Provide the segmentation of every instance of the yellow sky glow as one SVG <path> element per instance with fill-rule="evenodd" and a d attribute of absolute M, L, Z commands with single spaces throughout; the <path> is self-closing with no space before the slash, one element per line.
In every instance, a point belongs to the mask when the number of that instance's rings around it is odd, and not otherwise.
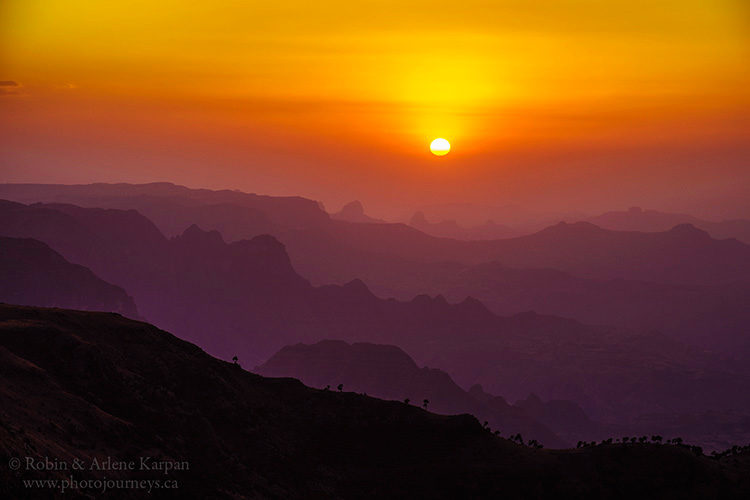
<path fill-rule="evenodd" d="M 341 150 L 373 151 L 411 160 L 425 155 L 424 145 L 436 137 L 448 137 L 456 147 L 449 160 L 507 151 L 547 149 L 578 142 L 586 147 L 642 145 L 658 142 L 694 144 L 746 139 L 750 134 L 750 4 L 745 0 L 598 0 L 332 1 L 240 1 L 189 2 L 182 0 L 6 0 L 0 3 L 0 79 L 20 83 L 0 104 L 14 118 L 28 140 L 52 119 L 77 126 L 81 136 L 109 129 L 141 128 L 147 133 L 186 133 L 219 143 L 253 130 L 254 150 L 278 154 L 270 145 L 287 141 L 306 144 L 306 152 Z M 383 173 L 391 166 L 376 166 Z"/>

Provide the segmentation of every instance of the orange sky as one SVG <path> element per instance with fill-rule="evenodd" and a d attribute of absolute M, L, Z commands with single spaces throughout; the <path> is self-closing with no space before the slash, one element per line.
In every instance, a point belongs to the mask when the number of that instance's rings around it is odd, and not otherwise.
<path fill-rule="evenodd" d="M 0 181 L 64 182 L 169 180 L 192 186 L 227 187 L 271 194 L 298 194 L 322 200 L 331 209 L 358 197 L 378 215 L 395 215 L 412 206 L 440 201 L 471 201 L 591 210 L 618 208 L 636 203 L 658 208 L 687 208 L 733 214 L 750 208 L 731 203 L 734 198 L 750 194 L 750 8 L 745 0 L 560 0 L 320 2 L 180 1 L 6 0 L 0 4 L 0 147 Z M 444 159 L 429 155 L 428 144 L 435 136 L 449 138 L 454 149 Z M 716 208 L 714 199 L 729 196 L 728 205 Z"/>

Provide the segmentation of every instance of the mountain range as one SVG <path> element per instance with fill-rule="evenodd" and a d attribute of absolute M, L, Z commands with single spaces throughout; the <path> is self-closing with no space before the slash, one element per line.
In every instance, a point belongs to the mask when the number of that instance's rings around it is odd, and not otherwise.
<path fill-rule="evenodd" d="M 483 224 L 474 226 L 463 226 L 454 220 L 444 220 L 437 222 L 429 222 L 423 212 L 417 211 L 409 221 L 409 225 L 427 234 L 438 237 L 465 240 L 487 240 L 507 238 L 521 236 L 521 232 L 513 229 L 506 225 L 498 224 L 491 220 L 489 220 Z"/>
<path fill-rule="evenodd" d="M 219 233 L 192 226 L 179 236 L 168 240 L 146 219 L 134 211 L 88 209 L 66 205 L 24 205 L 5 202 L 0 211 L 0 230 L 13 237 L 35 237 L 57 250 L 70 261 L 88 267 L 97 275 L 124 288 L 135 299 L 140 315 L 226 360 L 236 356 L 251 364 L 259 364 L 285 345 L 334 338 L 352 342 L 369 342 L 396 345 L 408 351 L 419 363 L 444 369 L 462 388 L 480 384 L 489 392 L 515 400 L 534 392 L 546 400 L 571 400 L 580 404 L 589 416 L 606 424 L 627 424 L 645 414 L 668 413 L 679 415 L 701 408 L 747 412 L 748 408 L 736 395 L 750 391 L 750 381 L 743 369 L 725 358 L 688 347 L 660 334 L 636 334 L 605 327 L 592 327 L 567 319 L 530 313 L 499 318 L 473 298 L 452 305 L 442 297 L 418 296 L 409 301 L 385 300 L 374 295 L 362 281 L 315 287 L 296 273 L 283 245 L 270 235 L 226 244 Z"/>
<path fill-rule="evenodd" d="M 176 481 L 182 497 L 193 498 L 498 498 L 622 497 L 631 498 L 676 498 L 721 496 L 728 499 L 745 498 L 750 491 L 750 457 L 744 452 L 719 459 L 709 458 L 686 446 L 658 444 L 609 444 L 564 451 L 527 448 L 493 435 L 470 415 L 441 416 L 402 402 L 391 402 L 353 393 L 309 389 L 296 380 L 265 378 L 245 371 L 239 366 L 212 358 L 198 348 L 152 326 L 113 314 L 0 305 L 0 379 L 0 459 L 7 464 L 30 455 L 70 462 L 76 458 L 87 464 L 110 457 L 116 462 L 179 463 L 183 466 L 166 474 L 161 470 L 22 470 L 14 473 L 13 467 L 0 467 L 0 494 L 5 498 L 46 498 L 57 494 L 56 490 L 25 488 L 24 480 L 144 479 Z M 123 498 L 142 498 L 144 490 L 125 489 L 116 493 Z M 68 490 L 68 495 L 85 495 L 91 492 Z"/>
<path fill-rule="evenodd" d="M 713 238 L 722 239 L 735 238 L 750 245 L 750 220 L 739 219 L 718 221 L 711 221 L 685 214 L 668 213 L 636 207 L 632 207 L 626 211 L 610 211 L 595 217 L 591 217 L 585 220 L 601 227 L 614 230 L 627 231 L 636 231 L 659 232 L 681 224 L 691 224 L 709 233 Z"/>
<path fill-rule="evenodd" d="M 138 313 L 134 301 L 122 288 L 103 281 L 91 272 L 88 268 L 70 263 L 44 243 L 33 239 L 10 238 L 0 237 L 0 302 L 23 305 L 34 305 L 46 307 L 58 307 L 85 310 L 117 312 L 131 318 L 138 318 Z"/>
<path fill-rule="evenodd" d="M 262 375 L 273 377 L 290 377 L 298 379 L 309 386 L 334 389 L 340 384 L 347 390 L 389 400 L 403 401 L 407 400 L 441 414 L 469 413 L 484 421 L 493 429 L 502 429 L 503 435 L 508 436 L 520 433 L 528 439 L 534 439 L 548 447 L 559 448 L 571 447 L 571 443 L 565 441 L 555 434 L 554 427 L 541 424 L 520 408 L 509 405 L 503 398 L 487 394 L 478 386 L 464 392 L 444 371 L 425 367 L 420 368 L 409 355 L 396 346 L 365 343 L 349 344 L 343 341 L 325 340 L 311 345 L 299 344 L 284 347 L 264 363 L 252 370 Z"/>
<path fill-rule="evenodd" d="M 726 422 L 739 421 L 737 435 L 742 436 L 749 403 L 738 395 L 750 391 L 745 351 L 747 344 L 747 313 L 742 270 L 748 265 L 747 246 L 735 240 L 717 240 L 691 226 L 681 226 L 662 233 L 619 232 L 601 229 L 588 223 L 556 225 L 533 235 L 505 240 L 468 242 L 431 237 L 405 225 L 356 223 L 332 220 L 315 202 L 296 198 L 272 198 L 230 191 L 218 192 L 161 185 L 28 186 L 16 189 L 16 196 L 87 197 L 90 203 L 143 205 L 174 225 L 201 214 L 239 232 L 222 203 L 263 213 L 254 220 L 267 221 L 277 234 L 234 240 L 217 231 L 189 225 L 179 234 L 167 238 L 155 224 L 134 209 L 87 208 L 61 203 L 27 205 L 11 202 L 0 203 L 0 236 L 39 239 L 73 264 L 86 266 L 98 277 L 124 289 L 134 299 L 139 315 L 226 360 L 236 355 L 245 363 L 259 364 L 286 345 L 330 339 L 395 345 L 407 351 L 419 365 L 440 368 L 464 389 L 480 384 L 489 394 L 501 394 L 512 402 L 536 393 L 543 401 L 564 400 L 577 402 L 589 417 L 605 425 L 634 426 L 650 415 L 700 443 L 724 441 Z M 341 285 L 314 286 L 302 269 L 313 264 L 322 266 L 317 276 L 344 276 L 361 271 L 369 280 L 354 279 Z M 671 426 L 710 409 L 721 416 L 709 418 L 716 426 Z M 552 268 L 508 268 L 505 262 L 549 264 Z M 682 275 L 695 284 L 674 283 Z M 715 338 L 713 350 L 705 348 Z"/>
<path fill-rule="evenodd" d="M 743 361 L 750 353 L 750 307 L 750 282 L 744 281 L 715 285 L 682 285 L 639 280 L 613 279 L 589 279 L 551 268 L 527 269 L 508 268 L 497 261 L 477 265 L 441 264 L 431 265 L 431 271 L 423 274 L 422 288 L 428 293 L 441 293 L 450 301 L 458 301 L 470 294 L 498 315 L 513 315 L 528 311 L 577 319 L 588 324 L 610 325 L 636 332 L 659 332 L 681 341 Z"/>
<path fill-rule="evenodd" d="M 693 226 L 684 223 L 662 232 L 610 231 L 585 222 L 557 224 L 536 233 L 515 238 L 485 241 L 461 241 L 430 236 L 403 224 L 361 224 L 332 219 L 316 202 L 300 198 L 270 197 L 231 191 L 196 190 L 165 183 L 139 185 L 122 184 L 62 185 L 0 184 L 0 197 L 21 202 L 65 202 L 91 207 L 135 209 L 153 221 L 166 235 L 173 236 L 200 220 L 203 228 L 219 230 L 227 241 L 246 239 L 264 233 L 271 234 L 284 243 L 298 271 L 315 284 L 341 283 L 361 278 L 376 290 L 402 289 L 412 295 L 425 292 L 405 283 L 410 278 L 417 282 L 424 263 L 455 262 L 468 265 L 496 261 L 511 268 L 552 268 L 592 279 L 630 279 L 679 284 L 723 284 L 750 279 L 750 247 L 735 240 L 717 240 Z M 216 205 L 231 205 L 258 212 L 255 217 L 225 217 L 229 209 L 217 210 Z"/>
<path fill-rule="evenodd" d="M 727 355 L 744 354 L 750 347 L 747 300 L 750 280 L 750 247 L 735 240 L 717 240 L 692 225 L 682 225 L 663 232 L 608 231 L 587 223 L 562 223 L 527 236 L 503 240 L 467 242 L 432 237 L 404 225 L 356 223 L 333 220 L 314 202 L 297 198 L 276 198 L 229 191 L 193 190 L 169 184 L 61 186 L 57 185 L 5 185 L 0 186 L 0 192 L 17 198 L 63 200 L 136 208 L 159 222 L 158 227 L 169 236 L 196 223 L 205 229 L 216 229 L 228 241 L 254 237 L 265 232 L 282 241 L 297 271 L 314 284 L 345 283 L 361 278 L 377 296 L 410 300 L 418 294 L 442 295 L 456 303 L 471 295 L 500 315 L 530 311 L 574 318 L 585 323 L 606 324 L 641 332 L 658 331 L 703 348 L 713 348 Z M 159 231 L 154 227 L 142 232 L 149 248 L 158 248 Z M 132 289 L 116 276 L 102 275 L 106 280 Z M 74 209 L 69 205 L 47 204 L 61 211 Z M 151 264 L 142 259 L 134 273 Z M 140 246 L 140 239 L 132 238 L 128 246 Z M 110 255 L 118 255 L 119 249 L 114 247 Z M 76 256 L 63 252 L 76 263 Z M 160 272 L 149 268 L 146 275 Z M 97 274 L 104 271 L 92 265 Z M 29 235 L 10 231 L 10 235 Z M 132 257 L 119 256 L 121 262 Z M 141 223 L 154 226 L 144 219 Z"/>

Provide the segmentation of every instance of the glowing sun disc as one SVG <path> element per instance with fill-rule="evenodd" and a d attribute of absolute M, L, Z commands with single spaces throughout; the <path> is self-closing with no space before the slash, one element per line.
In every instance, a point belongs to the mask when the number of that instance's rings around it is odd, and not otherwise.
<path fill-rule="evenodd" d="M 441 138 L 437 138 L 432 141 L 430 145 L 430 149 L 432 153 L 438 156 L 443 156 L 447 154 L 450 150 L 450 143 L 445 139 Z"/>

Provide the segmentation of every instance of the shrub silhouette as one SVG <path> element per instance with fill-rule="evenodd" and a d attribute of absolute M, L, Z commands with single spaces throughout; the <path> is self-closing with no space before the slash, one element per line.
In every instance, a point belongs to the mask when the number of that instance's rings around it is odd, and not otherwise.
<path fill-rule="evenodd" d="M 343 391 L 343 384 L 339 384 L 337 387 L 338 391 L 341 392 Z"/>
<path fill-rule="evenodd" d="M 408 405 L 410 403 L 410 399 L 409 398 L 405 398 L 404 401 L 404 403 Z"/>
<path fill-rule="evenodd" d="M 235 356 L 233 356 L 232 360 L 235 365 L 239 364 L 238 363 L 238 358 L 235 354 Z"/>
<path fill-rule="evenodd" d="M 423 402 L 423 408 L 426 409 L 427 409 L 429 402 L 429 400 L 428 399 L 424 399 Z"/>
<path fill-rule="evenodd" d="M 539 449 L 543 448 L 543 445 L 536 440 L 534 439 L 533 439 L 528 442 L 528 446 L 532 448 Z"/>

